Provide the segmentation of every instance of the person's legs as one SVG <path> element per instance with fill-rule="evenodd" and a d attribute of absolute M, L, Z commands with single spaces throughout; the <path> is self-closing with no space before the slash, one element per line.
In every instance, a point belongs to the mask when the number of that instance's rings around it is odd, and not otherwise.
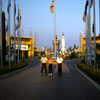
<path fill-rule="evenodd" d="M 60 73 L 62 73 L 62 63 L 60 66 Z"/>
<path fill-rule="evenodd" d="M 60 73 L 60 64 L 58 64 L 58 73 Z"/>
<path fill-rule="evenodd" d="M 52 74 L 52 63 L 51 65 L 51 76 Z"/>
<path fill-rule="evenodd" d="M 43 74 L 43 66 L 44 68 L 43 63 L 41 69 L 41 74 Z"/>
<path fill-rule="evenodd" d="M 50 73 L 52 73 L 52 63 L 50 66 Z"/>
<path fill-rule="evenodd" d="M 52 64 L 49 64 L 49 75 L 52 75 Z"/>
<path fill-rule="evenodd" d="M 50 63 L 49 65 L 49 74 L 50 72 Z"/>
<path fill-rule="evenodd" d="M 61 77 L 62 72 L 62 68 L 61 64 L 58 64 L 58 73 Z"/>
<path fill-rule="evenodd" d="M 47 73 L 47 69 L 46 64 L 44 64 L 45 72 L 46 75 Z"/>

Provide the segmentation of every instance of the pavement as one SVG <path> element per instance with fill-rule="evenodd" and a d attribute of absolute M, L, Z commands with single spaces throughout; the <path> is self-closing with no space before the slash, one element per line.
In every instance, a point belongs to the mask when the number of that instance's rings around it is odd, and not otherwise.
<path fill-rule="evenodd" d="M 71 61 L 65 61 L 63 67 L 63 72 L 62 76 L 58 76 L 57 69 L 55 65 L 53 66 L 54 72 L 52 77 L 48 76 L 40 76 L 40 64 L 39 60 L 31 60 L 30 62 L 32 65 L 33 66 L 21 72 L 15 74 L 11 76 L 7 77 L 3 79 L 0 79 L 0 100 L 100 100 L 100 92 L 94 87 L 82 76 L 81 75 L 75 68 L 76 61 L 75 60 Z"/>

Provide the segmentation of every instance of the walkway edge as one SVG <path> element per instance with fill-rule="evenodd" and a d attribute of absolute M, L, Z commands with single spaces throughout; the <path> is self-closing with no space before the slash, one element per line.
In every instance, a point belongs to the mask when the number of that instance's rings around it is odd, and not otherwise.
<path fill-rule="evenodd" d="M 77 67 L 76 63 L 75 66 L 75 67 L 77 71 L 89 81 L 92 85 L 100 91 L 100 85 L 98 84 L 93 80 L 89 77 Z"/>
<path fill-rule="evenodd" d="M 0 79 L 2 79 L 10 76 L 15 74 L 19 72 L 21 72 L 27 69 L 32 65 L 30 64 L 28 65 L 23 68 L 10 72 L 0 76 Z"/>

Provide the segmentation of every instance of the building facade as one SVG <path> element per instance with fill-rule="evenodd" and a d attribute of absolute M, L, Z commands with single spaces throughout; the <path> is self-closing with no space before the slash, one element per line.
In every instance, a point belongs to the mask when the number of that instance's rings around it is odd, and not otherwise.
<path fill-rule="evenodd" d="M 85 56 L 86 43 L 85 37 L 81 37 L 81 56 Z M 100 35 L 97 35 L 96 38 L 96 44 L 100 44 Z M 94 37 L 91 37 L 91 38 L 92 48 L 94 44 Z"/>
<path fill-rule="evenodd" d="M 21 36 L 21 44 L 20 48 L 21 46 L 21 51 L 22 59 L 25 58 L 30 58 L 34 56 L 34 50 L 33 45 L 34 41 L 33 37 L 27 37 Z M 14 49 L 14 36 L 11 36 L 11 46 L 13 52 Z M 16 50 L 18 50 L 18 36 L 16 36 Z"/>

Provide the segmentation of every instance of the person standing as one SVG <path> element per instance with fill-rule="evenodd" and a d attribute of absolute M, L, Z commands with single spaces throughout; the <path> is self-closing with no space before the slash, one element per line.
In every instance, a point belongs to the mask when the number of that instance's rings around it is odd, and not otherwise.
<path fill-rule="evenodd" d="M 62 73 L 63 61 L 63 57 L 62 59 L 61 54 L 59 54 L 56 61 L 57 66 L 58 70 L 59 77 L 60 75 L 61 77 Z"/>
<path fill-rule="evenodd" d="M 43 54 L 40 61 L 41 71 L 41 75 L 43 75 L 43 70 L 45 70 L 45 75 L 47 75 L 47 62 L 48 60 L 45 54 Z"/>
<path fill-rule="evenodd" d="M 48 64 L 49 74 L 47 75 L 52 76 L 53 70 L 52 72 L 52 67 L 53 61 L 51 56 L 50 55 L 48 62 Z"/>

